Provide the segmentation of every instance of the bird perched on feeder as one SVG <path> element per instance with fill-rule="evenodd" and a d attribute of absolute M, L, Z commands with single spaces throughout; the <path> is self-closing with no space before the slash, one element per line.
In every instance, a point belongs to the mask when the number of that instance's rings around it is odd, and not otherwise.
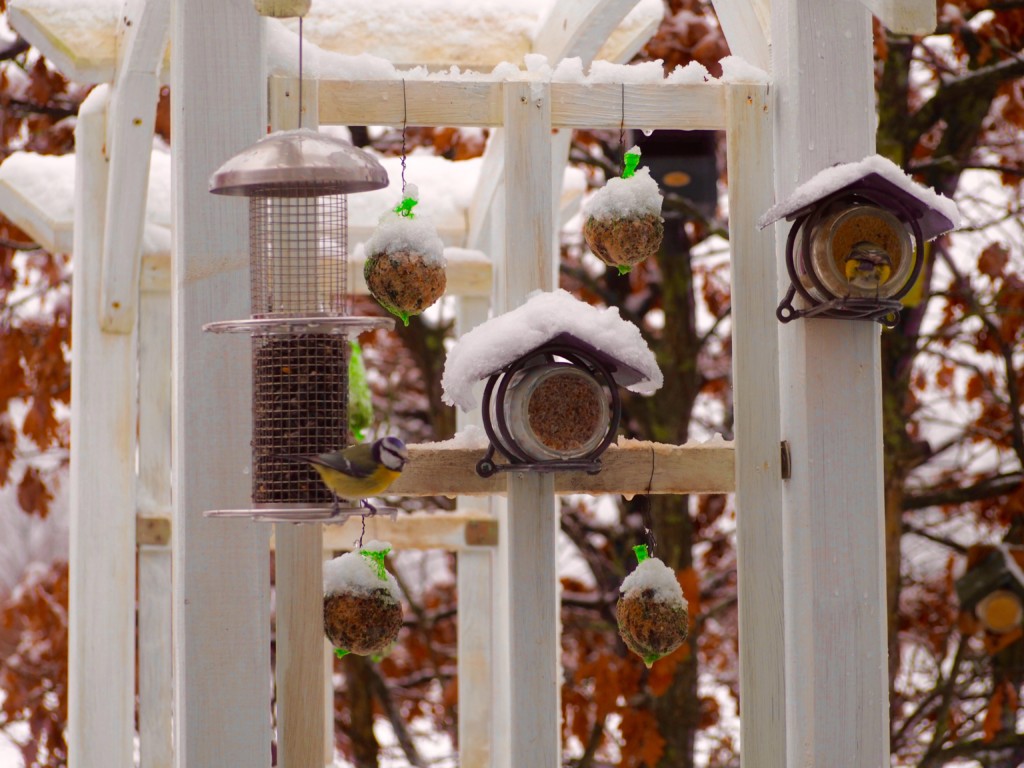
<path fill-rule="evenodd" d="M 887 250 L 870 241 L 860 241 L 853 246 L 845 262 L 845 275 L 850 284 L 863 290 L 876 291 L 888 280 L 892 272 L 892 260 Z"/>
<path fill-rule="evenodd" d="M 399 438 L 388 436 L 369 443 L 357 444 L 341 450 L 319 454 L 276 455 L 276 458 L 307 463 L 318 472 L 323 482 L 334 495 L 336 513 L 338 509 L 338 498 L 360 500 L 361 505 L 375 513 L 377 509 L 365 499 L 384 492 L 400 474 L 409 457 L 406 446 Z"/>

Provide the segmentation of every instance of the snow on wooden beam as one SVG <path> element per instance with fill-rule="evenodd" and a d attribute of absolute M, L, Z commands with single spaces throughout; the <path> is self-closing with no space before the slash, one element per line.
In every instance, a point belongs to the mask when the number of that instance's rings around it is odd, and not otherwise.
<path fill-rule="evenodd" d="M 8 4 L 7 20 L 16 31 L 34 46 L 68 78 L 82 84 L 94 84 L 113 81 L 116 70 L 118 19 L 124 3 L 98 2 L 56 3 L 36 0 L 12 0 Z"/>
<path fill-rule="evenodd" d="M 0 166 L 0 211 L 44 249 L 53 253 L 70 253 L 72 249 L 74 218 L 75 155 L 41 155 L 29 152 L 14 152 Z M 166 273 L 169 269 L 170 237 L 170 160 L 167 152 L 153 151 L 149 161 L 150 170 L 146 201 L 146 219 L 141 247 L 143 262 L 140 287 L 144 290 L 156 290 L 151 280 L 166 281 L 166 276 L 156 277 L 157 273 Z"/>
<path fill-rule="evenodd" d="M 713 0 L 713 6 L 732 53 L 741 57 L 751 64 L 767 72 L 771 70 L 770 45 L 770 20 L 771 12 L 769 0 Z"/>
<path fill-rule="evenodd" d="M 403 125 L 428 126 L 501 127 L 504 121 L 503 92 L 506 82 L 495 79 L 462 81 L 442 80 L 404 81 L 396 79 L 377 81 L 320 81 L 320 116 L 322 125 Z M 553 128 L 618 128 L 624 121 L 626 126 L 647 129 L 716 130 L 725 128 L 725 90 L 718 80 L 702 84 L 633 84 L 625 86 L 625 103 L 623 107 L 623 87 L 617 83 L 550 83 Z"/>
<path fill-rule="evenodd" d="M 936 3 L 932 0 L 860 0 L 872 12 L 887 29 L 898 34 L 925 35 L 934 32 L 937 24 Z"/>
<path fill-rule="evenodd" d="M 483 9 L 461 4 L 454 5 L 439 0 L 418 3 L 417 14 L 401 13 L 397 2 L 388 3 L 377 0 L 318 0 L 305 18 L 304 31 L 309 47 L 352 55 L 364 53 L 380 57 L 402 67 L 448 68 L 453 65 L 485 72 L 502 62 L 520 62 L 531 52 L 551 53 L 540 47 L 533 30 L 541 26 L 535 12 L 516 0 L 507 0 L 504 6 L 489 2 Z M 8 18 L 10 24 L 73 81 L 85 84 L 112 82 L 117 71 L 118 25 L 123 15 L 124 0 L 10 0 Z M 628 61 L 656 29 L 664 13 L 660 0 L 633 0 L 628 14 L 613 28 L 594 29 L 588 36 L 598 43 L 588 56 L 610 61 Z M 283 25 L 295 29 L 297 21 L 290 20 Z M 281 22 L 275 20 L 270 24 L 281 31 Z M 564 52 L 560 55 L 582 55 L 577 52 Z"/>
<path fill-rule="evenodd" d="M 696 444 L 674 445 L 631 440 L 621 440 L 608 448 L 601 460 L 602 470 L 593 476 L 584 472 L 560 472 L 555 474 L 555 493 L 621 494 L 629 496 L 643 494 L 729 493 L 735 489 L 734 455 L 733 443 L 724 441 Z M 401 476 L 390 488 L 394 494 L 404 496 L 449 496 L 506 494 L 509 473 L 499 473 L 486 479 L 476 474 L 475 467 L 484 454 L 484 448 L 445 447 L 444 443 L 424 446 L 408 445 L 410 459 Z"/>

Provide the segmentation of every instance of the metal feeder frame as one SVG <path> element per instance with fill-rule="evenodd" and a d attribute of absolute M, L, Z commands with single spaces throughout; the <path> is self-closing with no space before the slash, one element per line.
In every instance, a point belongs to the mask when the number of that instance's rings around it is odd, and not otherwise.
<path fill-rule="evenodd" d="M 343 448 L 348 436 L 348 337 L 368 330 L 393 328 L 392 318 L 348 315 L 347 194 L 387 187 L 388 175 L 373 157 L 342 140 L 305 129 L 272 133 L 227 161 L 210 179 L 211 193 L 249 197 L 251 318 L 206 323 L 203 330 L 214 333 L 245 333 L 252 337 L 253 388 L 252 393 L 252 509 L 207 511 L 205 515 L 273 522 L 342 522 L 352 515 L 366 514 L 366 508 L 341 508 L 311 466 L 278 457 L 290 454 L 316 454 Z M 377 507 L 378 511 L 397 513 L 393 508 Z"/>
<path fill-rule="evenodd" d="M 785 261 L 791 284 L 775 313 L 782 324 L 801 317 L 821 317 L 854 320 L 875 320 L 888 328 L 895 327 L 903 304 L 899 299 L 906 295 L 916 282 L 923 266 L 924 240 L 922 229 L 915 211 L 898 196 L 872 186 L 862 184 L 844 188 L 786 217 L 793 223 L 787 239 Z M 890 297 L 839 297 L 826 287 L 815 269 L 811 255 L 811 235 L 816 225 L 823 219 L 833 203 L 838 201 L 849 205 L 870 204 L 891 211 L 909 229 L 913 242 L 913 264 L 911 273 L 899 291 Z M 804 274 L 825 299 L 815 296 L 802 282 L 796 263 L 798 258 L 806 269 Z M 793 307 L 793 299 L 797 293 L 810 305 L 804 309 Z M 795 247 L 798 236 L 801 240 L 799 253 Z"/>
<path fill-rule="evenodd" d="M 570 334 L 562 334 L 521 356 L 489 376 L 483 393 L 481 409 L 484 429 L 490 443 L 484 456 L 476 465 L 477 474 L 485 478 L 504 471 L 530 471 L 535 472 L 580 471 L 595 474 L 601 470 L 600 457 L 615 438 L 621 418 L 621 399 L 614 373 L 623 370 L 640 378 L 640 374 Z M 505 403 L 510 384 L 517 373 L 535 366 L 555 362 L 558 357 L 588 373 L 610 393 L 610 416 L 605 435 L 597 446 L 580 457 L 572 459 L 539 459 L 529 453 L 513 435 L 505 415 Z M 494 458 L 498 451 L 509 463 L 496 463 Z"/>

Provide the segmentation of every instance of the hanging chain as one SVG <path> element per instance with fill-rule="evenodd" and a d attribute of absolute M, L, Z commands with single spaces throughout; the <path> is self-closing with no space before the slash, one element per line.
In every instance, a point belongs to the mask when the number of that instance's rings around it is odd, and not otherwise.
<path fill-rule="evenodd" d="M 298 69 L 298 128 L 302 129 L 303 97 L 303 16 L 298 16 L 299 32 Z"/>
<path fill-rule="evenodd" d="M 625 83 L 620 83 L 620 115 L 619 149 L 620 157 L 624 159 L 619 161 L 624 163 L 625 149 Z"/>
<path fill-rule="evenodd" d="M 402 78 L 403 104 L 403 118 L 401 140 L 401 171 L 402 193 L 402 198 L 405 199 L 406 181 L 406 161 L 407 113 L 406 80 Z"/>
<path fill-rule="evenodd" d="M 655 452 L 652 445 L 651 452 L 651 470 L 647 488 L 647 492 L 639 501 L 639 510 L 641 515 L 648 547 L 648 554 L 654 558 L 657 543 L 653 528 L 651 513 L 650 495 L 652 490 L 655 467 Z"/>
<path fill-rule="evenodd" d="M 368 517 L 364 514 L 360 516 L 361 522 L 361 531 L 358 540 L 356 544 L 356 549 L 360 549 L 363 547 L 364 539 L 366 531 L 366 517 Z"/>

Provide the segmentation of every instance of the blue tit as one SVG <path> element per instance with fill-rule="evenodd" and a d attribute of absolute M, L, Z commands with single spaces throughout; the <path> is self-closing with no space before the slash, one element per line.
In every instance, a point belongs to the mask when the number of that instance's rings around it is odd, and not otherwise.
<path fill-rule="evenodd" d="M 870 241 L 860 241 L 853 246 L 845 262 L 845 276 L 852 286 L 868 291 L 877 291 L 890 277 L 892 270 L 892 263 L 891 258 L 886 250 L 880 246 Z"/>
<path fill-rule="evenodd" d="M 365 498 L 381 494 L 399 476 L 408 458 L 407 448 L 401 439 L 388 436 L 371 443 L 358 444 L 341 450 L 321 454 L 277 455 L 276 458 L 308 463 L 317 471 L 323 482 L 334 494 L 336 511 L 338 507 L 338 497 L 358 501 L 372 512 L 377 511 Z"/>

